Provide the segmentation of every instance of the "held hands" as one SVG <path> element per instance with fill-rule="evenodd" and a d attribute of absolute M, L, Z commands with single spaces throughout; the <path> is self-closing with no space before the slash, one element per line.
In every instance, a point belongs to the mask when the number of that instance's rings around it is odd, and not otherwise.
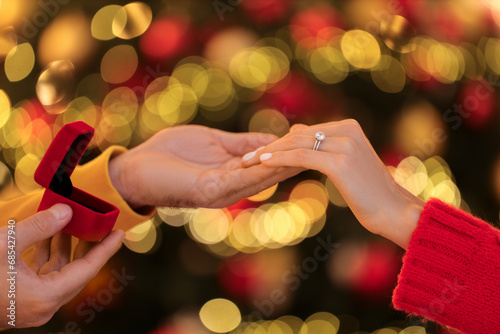
<path fill-rule="evenodd" d="M 4 313 L 11 304 L 11 300 L 15 300 L 15 327 L 25 327 L 40 326 L 47 322 L 60 307 L 69 301 L 93 278 L 121 244 L 125 233 L 121 231 L 114 231 L 96 245 L 80 241 L 75 250 L 73 262 L 71 259 L 71 236 L 60 232 L 73 216 L 71 210 L 67 205 L 57 204 L 48 210 L 40 212 L 29 218 L 15 225 L 15 246 L 16 259 L 15 264 L 15 296 L 9 297 L 9 284 L 5 284 L 10 276 L 6 273 L 14 271 L 9 268 L 7 255 L 0 258 L 0 278 L 2 282 L 0 290 L 0 305 Z M 3 254 L 7 254 L 8 246 L 8 227 L 0 228 L 0 250 Z M 18 256 L 34 243 L 35 245 L 30 263 L 25 262 Z M 0 320 L 0 327 L 10 327 L 8 317 L 3 316 Z"/>
<path fill-rule="evenodd" d="M 143 206 L 202 207 L 214 208 L 223 207 L 233 204 L 242 198 L 248 197 L 298 173 L 302 169 L 272 167 L 265 165 L 259 165 L 243 168 L 241 158 L 244 154 L 269 144 L 276 140 L 275 136 L 259 133 L 235 134 L 196 125 L 187 125 L 165 129 L 137 147 L 111 160 L 109 166 L 109 172 L 113 185 L 133 209 Z"/>
<path fill-rule="evenodd" d="M 352 119 L 311 126 L 299 125 L 293 126 L 290 133 L 278 140 L 271 143 L 252 158 L 244 157 L 243 166 L 249 167 L 261 164 L 270 168 L 285 167 L 299 167 L 317 170 L 327 175 L 337 187 L 361 224 L 370 231 L 388 238 L 400 246 L 406 249 L 423 207 L 423 201 L 414 196 L 398 185 L 377 155 L 357 122 Z M 322 141 L 317 152 L 312 149 L 316 140 L 314 135 L 318 132 L 322 132 L 326 135 L 326 139 Z"/>

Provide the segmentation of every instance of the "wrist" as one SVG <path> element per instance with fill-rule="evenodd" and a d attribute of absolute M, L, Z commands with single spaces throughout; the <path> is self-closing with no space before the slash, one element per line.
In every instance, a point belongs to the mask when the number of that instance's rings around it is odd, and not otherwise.
<path fill-rule="evenodd" d="M 405 197 L 399 207 L 395 212 L 396 214 L 392 221 L 390 228 L 386 230 L 384 237 L 392 241 L 404 249 L 407 249 L 414 231 L 417 227 L 420 216 L 425 204 L 424 201 L 416 197 L 410 198 Z"/>

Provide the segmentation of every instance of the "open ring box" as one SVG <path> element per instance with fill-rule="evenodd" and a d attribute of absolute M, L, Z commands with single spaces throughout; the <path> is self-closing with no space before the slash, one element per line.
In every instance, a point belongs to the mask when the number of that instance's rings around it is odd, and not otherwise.
<path fill-rule="evenodd" d="M 112 230 L 120 210 L 113 205 L 98 198 L 80 189 L 73 187 L 70 177 L 86 150 L 94 134 L 94 129 L 83 122 L 79 121 L 64 125 L 55 137 L 41 161 L 34 175 L 35 181 L 46 189 L 39 206 L 38 211 L 47 209 L 58 203 L 68 204 L 73 210 L 72 219 L 62 231 L 84 240 L 93 242 L 101 240 Z"/>

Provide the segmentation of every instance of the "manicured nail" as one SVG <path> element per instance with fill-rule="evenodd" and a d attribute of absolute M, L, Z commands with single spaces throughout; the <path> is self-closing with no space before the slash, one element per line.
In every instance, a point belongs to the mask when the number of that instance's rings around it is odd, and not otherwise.
<path fill-rule="evenodd" d="M 68 205 L 62 204 L 57 204 L 53 206 L 48 210 L 56 219 L 61 220 L 67 218 L 71 213 L 71 209 Z"/>
<path fill-rule="evenodd" d="M 257 151 L 254 151 L 250 152 L 244 155 L 242 158 L 243 161 L 247 161 L 251 159 L 255 156 L 256 152 Z"/>
<path fill-rule="evenodd" d="M 266 147 L 267 146 L 262 146 L 260 147 L 255 150 L 255 152 L 256 152 Z"/>
<path fill-rule="evenodd" d="M 263 161 L 269 160 L 272 156 L 272 153 L 265 153 L 260 156 L 260 160 Z"/>

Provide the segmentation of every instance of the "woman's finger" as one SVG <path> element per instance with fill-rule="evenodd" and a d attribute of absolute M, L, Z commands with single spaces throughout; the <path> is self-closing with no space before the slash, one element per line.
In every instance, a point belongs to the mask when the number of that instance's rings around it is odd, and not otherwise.
<path fill-rule="evenodd" d="M 258 151 L 253 155 L 248 155 L 242 158 L 242 165 L 248 167 L 260 163 L 260 155 L 267 153 L 271 153 L 279 151 L 287 151 L 297 149 L 306 149 L 313 150 L 314 145 L 316 144 L 316 136 L 292 134 L 277 141 Z M 318 151 L 321 151 L 340 154 L 347 154 L 355 144 L 353 139 L 348 137 L 327 137 L 320 142 Z"/>
<path fill-rule="evenodd" d="M 335 166 L 337 159 L 341 157 L 341 154 L 334 154 L 327 152 L 300 148 L 287 151 L 280 151 L 272 153 L 265 153 L 260 156 L 260 160 L 263 165 L 270 167 L 299 167 L 316 170 L 328 175 L 331 168 Z"/>

